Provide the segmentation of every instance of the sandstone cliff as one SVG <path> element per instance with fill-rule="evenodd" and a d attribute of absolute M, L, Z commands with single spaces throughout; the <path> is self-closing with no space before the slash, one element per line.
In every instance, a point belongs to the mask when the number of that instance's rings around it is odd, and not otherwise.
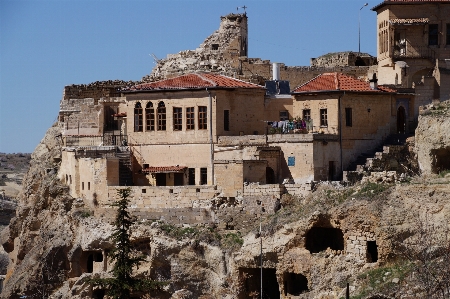
<path fill-rule="evenodd" d="M 170 282 L 163 291 L 151 294 L 151 298 L 250 298 L 259 292 L 260 251 L 262 246 L 263 279 L 264 293 L 272 298 L 344 298 L 346 282 L 350 283 L 351 294 L 360 298 L 419 298 L 423 291 L 405 267 L 409 265 L 397 247 L 403 244 L 413 244 L 421 235 L 421 226 L 432 224 L 434 236 L 444 236 L 450 219 L 450 176 L 441 171 L 441 175 L 418 176 L 401 183 L 374 184 L 369 182 L 349 187 L 322 183 L 314 193 L 303 199 L 285 195 L 281 203 L 282 207 L 276 214 L 261 217 L 263 233 L 259 234 L 258 215 L 248 215 L 234 220 L 236 230 L 212 227 L 175 227 L 157 222 L 138 223 L 133 230 L 133 241 L 137 249 L 147 256 L 146 262 L 136 271 L 141 275 Z M 1 298 L 19 298 L 23 295 L 33 298 L 102 298 L 101 290 L 92 289 L 86 282 L 86 277 L 103 276 L 111 266 L 105 253 L 113 246 L 108 239 L 113 227 L 104 219 L 93 217 L 85 208 L 82 200 L 69 197 L 67 187 L 56 178 L 61 156 L 61 147 L 58 126 L 51 127 L 33 154 L 30 169 L 25 177 L 16 215 L 2 235 L 2 243 L 11 260 Z M 432 163 L 426 153 L 449 148 L 448 135 L 449 114 L 421 116 L 416 138 L 419 161 L 424 173 Z M 450 157 L 444 153 L 438 157 Z"/>

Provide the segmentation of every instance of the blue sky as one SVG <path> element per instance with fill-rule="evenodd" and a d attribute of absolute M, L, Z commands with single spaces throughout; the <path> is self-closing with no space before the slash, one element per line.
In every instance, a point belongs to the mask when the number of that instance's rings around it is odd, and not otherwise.
<path fill-rule="evenodd" d="M 246 5 L 249 23 L 249 57 L 266 59 L 292 66 L 309 65 L 310 58 L 332 52 L 358 50 L 358 14 L 361 13 L 361 51 L 376 56 L 376 13 L 369 9 L 383 1 L 335 0 L 187 0 L 180 1 L 168 0 L 125 1 L 113 0 L 34 0 L 30 1 L 14 0 L 0 0 L 0 151 L 9 153 L 32 152 L 44 135 L 46 130 L 56 121 L 64 85 L 83 84 L 101 80 L 138 80 L 151 72 L 154 62 L 151 53 L 162 59 L 168 54 L 195 48 L 220 25 L 220 16 L 236 11 L 236 7 Z M 370 3 L 360 11 L 365 2 Z"/>

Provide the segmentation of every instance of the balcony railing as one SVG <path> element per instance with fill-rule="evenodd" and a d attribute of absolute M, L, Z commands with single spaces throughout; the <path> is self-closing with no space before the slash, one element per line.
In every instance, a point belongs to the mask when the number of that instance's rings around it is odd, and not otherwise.
<path fill-rule="evenodd" d="M 427 46 L 422 46 L 420 47 L 407 47 L 401 48 L 395 47 L 393 50 L 393 58 L 397 60 L 401 59 L 410 58 L 416 58 L 429 59 L 433 61 L 435 60 L 436 56 L 436 55 L 435 51 Z"/>

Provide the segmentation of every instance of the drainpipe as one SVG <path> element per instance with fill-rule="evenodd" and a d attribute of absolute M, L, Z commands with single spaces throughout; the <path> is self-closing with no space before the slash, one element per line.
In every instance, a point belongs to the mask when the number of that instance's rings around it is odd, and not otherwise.
<path fill-rule="evenodd" d="M 212 97 L 210 92 L 207 87 L 206 90 L 207 94 L 208 92 L 209 98 L 209 131 L 210 151 L 210 161 L 211 167 L 212 185 L 216 184 L 215 183 L 214 174 L 214 147 L 213 142 L 212 123 Z"/>
<path fill-rule="evenodd" d="M 339 130 L 340 156 L 340 160 L 341 174 L 343 177 L 343 160 L 342 141 L 342 121 L 341 110 L 342 112 L 341 105 L 341 99 L 344 95 L 345 97 L 345 90 L 343 94 L 339 96 L 338 101 L 338 112 L 339 120 L 338 118 L 339 124 Z"/>

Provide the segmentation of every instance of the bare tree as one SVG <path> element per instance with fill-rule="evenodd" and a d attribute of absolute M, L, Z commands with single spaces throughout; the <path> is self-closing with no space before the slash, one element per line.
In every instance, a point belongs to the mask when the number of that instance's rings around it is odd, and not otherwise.
<path fill-rule="evenodd" d="M 418 218 L 415 229 L 417 233 L 412 237 L 404 242 L 398 242 L 396 245 L 397 252 L 410 263 L 411 267 L 410 279 L 426 296 L 426 298 L 439 298 L 446 299 L 450 298 L 450 247 L 449 232 L 447 227 L 436 225 L 428 220 L 428 215 L 423 219 Z"/>

